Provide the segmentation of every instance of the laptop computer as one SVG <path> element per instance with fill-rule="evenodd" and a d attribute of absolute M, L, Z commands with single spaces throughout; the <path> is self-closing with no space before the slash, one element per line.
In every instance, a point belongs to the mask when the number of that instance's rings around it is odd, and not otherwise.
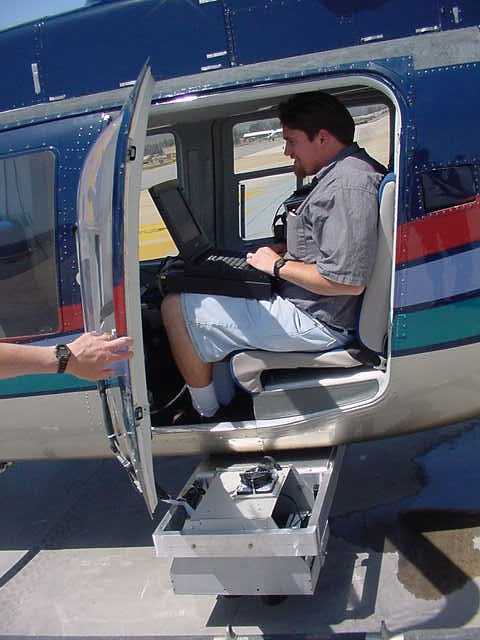
<path fill-rule="evenodd" d="M 178 249 L 183 262 L 180 267 L 171 267 L 164 276 L 164 283 L 168 292 L 190 292 L 260 299 L 269 299 L 272 294 L 272 280 L 270 276 L 249 265 L 245 259 L 245 255 L 239 252 L 215 249 L 196 220 L 177 184 L 177 180 L 170 180 L 151 187 L 149 192 Z"/>

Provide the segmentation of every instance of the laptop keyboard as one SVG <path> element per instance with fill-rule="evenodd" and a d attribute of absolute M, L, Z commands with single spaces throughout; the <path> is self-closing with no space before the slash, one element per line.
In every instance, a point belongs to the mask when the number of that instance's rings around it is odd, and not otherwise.
<path fill-rule="evenodd" d="M 224 255 L 210 254 L 204 261 L 205 263 L 218 265 L 221 269 L 221 265 L 224 265 L 230 268 L 241 270 L 257 270 L 249 264 L 248 264 L 245 258 L 240 256 L 228 256 Z"/>

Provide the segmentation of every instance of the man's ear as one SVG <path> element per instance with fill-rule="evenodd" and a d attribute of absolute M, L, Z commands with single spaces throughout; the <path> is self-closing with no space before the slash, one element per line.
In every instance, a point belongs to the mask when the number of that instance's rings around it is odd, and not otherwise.
<path fill-rule="evenodd" d="M 323 145 L 329 141 L 331 137 L 331 135 L 329 131 L 325 129 L 320 129 L 317 133 L 315 137 L 315 139 L 319 144 Z"/>

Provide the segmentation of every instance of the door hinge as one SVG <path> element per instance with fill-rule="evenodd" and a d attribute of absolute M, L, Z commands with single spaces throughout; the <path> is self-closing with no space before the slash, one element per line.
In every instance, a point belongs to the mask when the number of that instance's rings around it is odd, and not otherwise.
<path fill-rule="evenodd" d="M 127 157 L 128 156 L 128 161 L 134 161 L 136 158 L 136 147 L 133 145 L 132 145 L 128 147 Z"/>
<path fill-rule="evenodd" d="M 135 408 L 134 412 L 135 420 L 137 421 L 141 421 L 143 418 L 143 408 L 140 406 L 139 406 Z"/>

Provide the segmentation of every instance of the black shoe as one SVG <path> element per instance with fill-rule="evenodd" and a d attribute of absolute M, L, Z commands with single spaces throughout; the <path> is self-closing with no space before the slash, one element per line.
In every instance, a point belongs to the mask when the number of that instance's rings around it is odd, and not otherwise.
<path fill-rule="evenodd" d="M 173 402 L 168 403 L 167 406 L 156 401 L 150 402 L 150 410 L 151 422 L 153 427 L 170 426 L 176 414 L 178 413 L 190 404 L 190 397 L 185 386 L 174 399 Z"/>
<path fill-rule="evenodd" d="M 255 419 L 253 409 L 252 399 L 250 395 L 242 392 L 237 392 L 231 403 L 227 406 L 221 406 L 214 416 L 210 417 L 201 416 L 193 407 L 188 393 L 184 393 L 177 399 L 173 405 L 167 408 L 162 408 L 154 414 L 152 412 L 152 426 L 156 427 L 177 425 L 200 424 L 214 424 L 223 421 L 235 422 L 239 421 Z"/>

